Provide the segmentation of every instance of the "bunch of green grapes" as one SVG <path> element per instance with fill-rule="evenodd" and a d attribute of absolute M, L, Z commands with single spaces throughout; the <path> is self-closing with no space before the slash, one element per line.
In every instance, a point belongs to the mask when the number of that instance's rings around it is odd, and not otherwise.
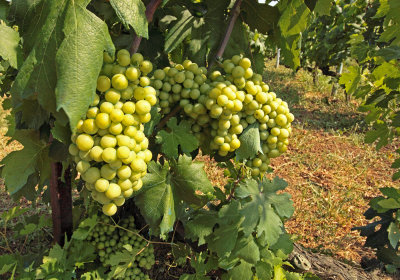
<path fill-rule="evenodd" d="M 288 108 L 288 104 L 277 97 L 275 93 L 269 91 L 269 86 L 262 81 L 262 76 L 253 72 L 250 59 L 235 55 L 230 59 L 223 61 L 223 67 L 226 74 L 222 75 L 219 71 L 215 71 L 210 74 L 212 88 L 208 93 L 208 97 L 206 104 L 210 117 L 214 119 L 211 123 L 211 134 L 214 138 L 210 145 L 211 150 L 217 150 L 219 155 L 224 156 L 240 147 L 240 143 L 239 136 L 247 126 L 257 123 L 259 130 L 260 138 L 263 153 L 259 153 L 256 157 L 247 161 L 247 166 L 252 167 L 252 176 L 257 176 L 268 169 L 269 159 L 276 157 L 285 152 L 289 143 L 288 138 L 292 130 L 291 123 L 294 119 Z"/>
<path fill-rule="evenodd" d="M 103 266 L 109 267 L 108 260 L 116 253 L 125 250 L 124 246 L 128 245 L 132 246 L 133 250 L 140 252 L 130 264 L 129 262 L 129 267 L 126 271 L 123 279 L 130 280 L 146 280 L 150 279 L 148 275 L 141 270 L 141 268 L 148 270 L 155 264 L 154 251 L 154 247 L 150 244 L 148 244 L 146 240 L 137 233 L 138 232 L 135 226 L 133 216 L 123 219 L 118 223 L 121 228 L 111 225 L 97 224 L 93 230 L 90 233 L 87 239 L 96 249 L 99 259 Z M 101 219 L 104 221 L 108 220 L 105 216 Z"/>
<path fill-rule="evenodd" d="M 205 104 L 210 86 L 207 82 L 207 69 L 204 67 L 200 67 L 195 63 L 193 63 L 189 60 L 185 60 L 182 64 L 178 64 L 173 67 L 167 67 L 155 70 L 152 80 L 152 86 L 156 89 L 159 100 L 159 105 L 161 109 L 161 114 L 167 114 L 175 107 L 179 105 L 183 108 L 183 113 L 191 118 L 192 126 L 192 130 L 198 138 L 201 136 L 200 132 L 203 127 L 207 126 L 210 120 Z"/>
<path fill-rule="evenodd" d="M 104 55 L 104 63 L 101 74 L 97 81 L 97 93 L 85 116 L 78 122 L 76 133 L 72 137 L 72 143 L 69 148 L 69 152 L 73 156 L 76 163 L 76 169 L 86 184 L 87 189 L 91 191 L 92 198 L 102 204 L 103 213 L 110 216 L 115 214 L 118 206 L 122 206 L 127 198 L 131 197 L 133 193 L 142 187 L 142 177 L 147 173 L 147 163 L 152 159 L 152 152 L 147 149 L 150 141 L 145 137 L 143 124 L 149 122 L 151 118 L 150 109 L 157 103 L 156 90 L 150 86 L 150 79 L 146 75 L 151 72 L 153 67 L 150 61 L 144 60 L 142 55 L 138 53 L 131 56 L 125 49 L 118 51 L 116 63 L 108 54 Z"/>

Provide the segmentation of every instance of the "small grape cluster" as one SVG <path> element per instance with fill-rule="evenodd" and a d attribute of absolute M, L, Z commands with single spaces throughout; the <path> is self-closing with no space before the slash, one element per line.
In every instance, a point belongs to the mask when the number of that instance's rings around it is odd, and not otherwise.
<path fill-rule="evenodd" d="M 123 279 L 130 280 L 146 280 L 150 279 L 149 276 L 140 269 L 141 268 L 148 270 L 155 264 L 154 251 L 154 247 L 138 234 L 134 222 L 133 216 L 122 219 L 119 223 L 120 229 L 112 225 L 97 224 L 93 230 L 89 234 L 87 239 L 96 249 L 100 261 L 105 267 L 109 266 L 108 261 L 114 254 L 123 250 L 125 245 L 130 245 L 133 249 L 137 249 L 140 253 L 135 258 L 133 262 L 129 263 L 129 267 L 126 271 Z M 100 219 L 103 220 L 108 220 L 107 216 Z"/>
<path fill-rule="evenodd" d="M 156 90 L 150 86 L 150 78 L 145 75 L 151 72 L 153 67 L 150 61 L 145 60 L 141 54 L 137 53 L 131 56 L 128 51 L 123 49 L 118 51 L 116 63 L 108 54 L 104 54 L 104 63 L 101 74 L 97 81 L 97 93 L 93 102 L 84 117 L 78 123 L 76 133 L 72 137 L 72 143 L 69 148 L 69 152 L 73 156 L 76 163 L 76 169 L 86 184 L 87 189 L 91 191 L 92 198 L 103 205 L 103 213 L 110 216 L 115 214 L 118 206 L 122 206 L 127 198 L 131 197 L 133 193 L 142 187 L 141 178 L 147 173 L 147 164 L 152 158 L 152 153 L 148 148 L 149 142 L 144 133 L 144 124 L 150 121 L 151 117 L 150 110 L 157 103 Z"/>
<path fill-rule="evenodd" d="M 161 109 L 161 114 L 168 114 L 171 110 L 173 108 L 179 105 L 185 114 L 190 117 L 190 121 L 192 125 L 192 130 L 197 137 L 201 136 L 200 132 L 202 127 L 207 125 L 210 120 L 205 104 L 210 87 L 207 81 L 207 70 L 205 67 L 201 67 L 189 60 L 185 60 L 182 64 L 178 64 L 173 67 L 167 67 L 155 70 L 152 79 L 152 86 L 156 89 L 159 100 L 159 106 Z"/>

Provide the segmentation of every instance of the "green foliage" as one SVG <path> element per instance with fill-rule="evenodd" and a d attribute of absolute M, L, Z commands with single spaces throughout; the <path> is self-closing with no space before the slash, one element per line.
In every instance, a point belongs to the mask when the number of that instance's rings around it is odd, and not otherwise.
<path fill-rule="evenodd" d="M 22 59 L 22 51 L 20 45 L 20 37 L 17 31 L 7 26 L 0 24 L 0 35 L 2 39 L 2 43 L 0 47 L 0 55 L 3 59 L 8 61 L 13 68 L 18 69 L 18 66 L 21 65 Z"/>
<path fill-rule="evenodd" d="M 349 41 L 352 35 L 361 33 L 366 30 L 365 17 L 365 11 L 367 7 L 366 1 L 362 0 L 352 1 L 334 1 L 325 0 L 323 1 L 316 1 L 315 8 L 316 15 L 311 23 L 305 30 L 301 44 L 302 46 L 302 66 L 310 67 L 314 65 L 323 70 L 324 74 L 328 72 L 330 66 L 337 66 L 348 58 L 351 51 Z"/>
<path fill-rule="evenodd" d="M 186 203 L 196 209 L 205 205 L 214 191 L 203 169 L 203 163 L 199 162 L 192 162 L 192 158 L 185 156 L 180 156 L 177 163 L 171 163 L 171 167 L 167 162 L 163 165 L 153 162 L 149 163 L 148 167 L 149 173 L 143 179 L 143 187 L 141 191 L 135 198 L 135 202 L 140 209 L 142 214 L 149 224 L 153 235 L 160 233 L 161 237 L 166 238 L 166 234 L 172 230 L 176 217 L 176 213 L 183 207 L 182 202 Z"/>
<path fill-rule="evenodd" d="M 365 226 L 357 227 L 353 229 L 359 230 L 361 235 L 367 237 L 365 246 L 377 249 L 377 255 L 379 259 L 385 263 L 388 271 L 394 271 L 400 267 L 400 255 L 399 251 L 400 237 L 400 192 L 398 189 L 385 187 L 387 188 L 381 188 L 380 190 L 383 195 L 373 199 L 369 202 L 370 207 L 364 214 L 367 220 L 377 220 Z"/>
<path fill-rule="evenodd" d="M 15 151 L 6 156 L 1 162 L 4 166 L 1 171 L 1 175 L 5 182 L 8 192 L 12 195 L 24 188 L 34 188 L 39 181 L 38 179 L 33 183 L 28 181 L 28 177 L 34 174 L 40 174 L 42 179 L 50 177 L 50 159 L 48 155 L 49 147 L 45 141 L 41 140 L 37 132 L 33 130 L 19 130 L 15 132 L 13 139 L 18 141 L 25 147 L 20 151 Z M 25 191 L 30 191 L 32 190 L 25 189 Z M 44 181 L 40 181 L 42 185 Z"/>
<path fill-rule="evenodd" d="M 128 30 L 130 26 L 133 27 L 137 35 L 143 37 L 148 38 L 148 24 L 147 19 L 145 13 L 146 8 L 141 0 L 122 0 L 124 1 L 111 0 L 110 3 L 116 12 L 121 21 Z"/>
<path fill-rule="evenodd" d="M 159 131 L 157 135 L 157 143 L 161 144 L 161 150 L 167 157 L 172 159 L 178 157 L 178 149 L 180 146 L 182 153 L 189 153 L 198 148 L 198 141 L 195 136 L 191 132 L 191 124 L 185 120 L 183 120 L 178 124 L 175 117 L 166 122 L 170 132 L 163 130 Z"/>
<path fill-rule="evenodd" d="M 239 160 L 247 159 L 252 158 L 258 154 L 258 152 L 262 152 L 259 134 L 259 126 L 258 122 L 255 123 L 247 127 L 239 138 L 241 142 L 241 146 L 239 148 L 236 152 L 236 159 Z"/>

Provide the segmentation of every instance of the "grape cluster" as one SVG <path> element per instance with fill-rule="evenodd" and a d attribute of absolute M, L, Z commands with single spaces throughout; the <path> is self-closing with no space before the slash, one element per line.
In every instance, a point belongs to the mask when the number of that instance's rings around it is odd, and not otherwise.
<path fill-rule="evenodd" d="M 200 67 L 195 63 L 193 63 L 189 60 L 185 60 L 182 64 L 178 64 L 173 67 L 167 67 L 155 70 L 152 79 L 152 86 L 156 89 L 159 100 L 159 106 L 161 109 L 161 114 L 168 114 L 172 108 L 179 106 L 183 109 L 183 113 L 190 118 L 190 122 L 192 123 L 192 130 L 198 138 L 201 136 L 200 132 L 202 127 L 206 126 L 210 120 L 210 118 L 205 105 L 207 98 L 207 94 L 210 88 L 209 84 L 207 81 L 207 69 L 204 67 Z"/>
<path fill-rule="evenodd" d="M 146 280 L 150 279 L 149 276 L 140 269 L 141 268 L 148 270 L 155 264 L 154 251 L 154 247 L 150 244 L 148 245 L 146 240 L 139 235 L 135 226 L 133 216 L 129 216 L 131 217 L 122 219 L 119 224 L 122 228 L 118 228 L 111 225 L 97 224 L 93 230 L 90 233 L 87 239 L 96 249 L 100 261 L 105 267 L 109 266 L 108 261 L 114 254 L 123 250 L 125 245 L 130 245 L 134 250 L 137 249 L 141 253 L 136 256 L 134 261 L 129 264 L 129 268 L 126 271 L 123 279 L 130 280 Z M 107 217 L 103 217 L 102 220 L 108 220 Z"/>
<path fill-rule="evenodd" d="M 208 94 L 208 99 L 205 104 L 210 113 L 210 118 L 216 119 L 211 124 L 211 134 L 214 138 L 210 144 L 210 148 L 217 151 L 222 157 L 239 148 L 241 144 L 238 138 L 246 127 L 255 123 L 258 123 L 260 138 L 263 153 L 259 153 L 256 157 L 246 162 L 247 166 L 252 167 L 252 176 L 257 176 L 268 169 L 269 159 L 278 156 L 287 150 L 288 138 L 291 132 L 291 123 L 294 119 L 294 115 L 290 113 L 286 102 L 277 97 L 275 93 L 269 91 L 269 86 L 262 81 L 262 76 L 253 72 L 250 59 L 236 55 L 229 59 L 223 61 L 223 69 L 226 74 L 222 75 L 219 71 L 215 71 L 210 74 L 212 88 Z"/>
<path fill-rule="evenodd" d="M 76 169 L 86 184 L 87 189 L 91 191 L 92 198 L 103 205 L 103 213 L 110 216 L 115 214 L 118 206 L 122 206 L 127 198 L 131 197 L 133 193 L 142 187 L 141 178 L 147 173 L 147 163 L 152 159 L 152 152 L 147 149 L 150 141 L 145 137 L 143 124 L 149 122 L 151 118 L 150 109 L 157 103 L 156 90 L 150 86 L 150 78 L 146 76 L 153 68 L 152 63 L 146 60 L 138 52 L 131 57 L 128 50 L 118 50 L 116 63 L 106 52 L 104 56 L 104 63 L 101 74 L 97 81 L 97 93 L 93 102 L 84 117 L 78 123 L 76 133 L 72 137 L 72 143 L 69 148 L 69 152 L 73 156 L 76 163 Z"/>

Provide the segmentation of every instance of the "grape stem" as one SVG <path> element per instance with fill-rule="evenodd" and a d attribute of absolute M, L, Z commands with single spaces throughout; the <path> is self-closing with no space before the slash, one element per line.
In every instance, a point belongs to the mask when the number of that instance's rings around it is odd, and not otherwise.
<path fill-rule="evenodd" d="M 161 4 L 162 0 L 152 0 L 146 7 L 146 12 L 145 12 L 148 23 L 151 23 L 153 19 L 154 14 L 156 10 L 159 6 Z M 135 33 L 133 41 L 130 48 L 130 53 L 131 55 L 137 52 L 139 48 L 142 38 L 141 36 L 137 36 L 137 34 Z"/>
<path fill-rule="evenodd" d="M 236 188 L 243 178 L 240 174 L 242 173 L 243 167 L 244 166 L 240 166 L 238 177 L 234 182 L 229 195 L 228 196 L 226 200 L 227 201 L 229 202 L 234 196 L 234 193 Z"/>
<path fill-rule="evenodd" d="M 155 136 L 156 133 L 164 127 L 169 120 L 170 119 L 178 113 L 182 108 L 181 106 L 176 106 L 172 111 L 161 120 L 157 126 L 157 127 L 154 131 L 152 136 Z"/>
<path fill-rule="evenodd" d="M 242 0 L 236 0 L 236 1 L 232 9 L 232 12 L 231 17 L 224 36 L 221 42 L 218 50 L 216 54 L 215 59 L 211 61 L 208 67 L 208 70 L 212 68 L 216 61 L 219 61 L 222 57 L 229 40 L 234 27 L 236 21 L 240 13 L 240 6 L 242 2 Z"/>

